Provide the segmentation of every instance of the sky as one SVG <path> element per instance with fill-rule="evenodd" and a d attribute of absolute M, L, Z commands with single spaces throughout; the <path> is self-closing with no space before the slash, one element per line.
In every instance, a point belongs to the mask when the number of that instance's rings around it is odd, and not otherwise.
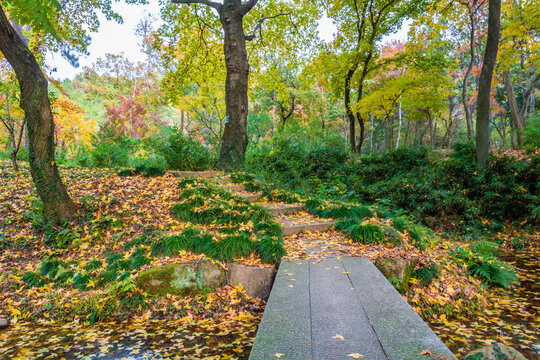
<path fill-rule="evenodd" d="M 123 3 L 114 3 L 113 8 L 123 17 L 124 23 L 120 24 L 113 21 L 106 21 L 104 17 L 100 17 L 101 23 L 99 32 L 91 34 L 92 38 L 92 42 L 88 49 L 90 55 L 79 57 L 80 68 L 75 68 L 71 65 L 59 54 L 48 54 L 46 63 L 57 70 L 53 76 L 59 79 L 72 78 L 81 71 L 83 67 L 89 66 L 99 58 L 108 53 L 118 54 L 124 52 L 130 60 L 135 63 L 145 61 L 145 56 L 141 51 L 139 45 L 140 40 L 134 35 L 134 31 L 138 23 L 146 13 L 153 14 L 159 20 L 159 0 L 149 0 L 147 5 L 130 5 Z M 336 30 L 330 19 L 324 17 L 319 24 L 319 30 L 321 38 L 326 41 L 332 40 Z M 407 22 L 404 27 L 396 33 L 384 39 L 384 41 L 397 40 L 402 40 L 406 39 L 408 28 Z M 155 25 L 160 25 L 158 21 Z"/>

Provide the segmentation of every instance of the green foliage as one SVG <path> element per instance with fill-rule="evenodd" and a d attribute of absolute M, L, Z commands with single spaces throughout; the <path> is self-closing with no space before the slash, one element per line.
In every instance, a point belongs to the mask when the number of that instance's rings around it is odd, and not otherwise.
<path fill-rule="evenodd" d="M 421 286 L 424 287 L 428 285 L 433 281 L 431 280 L 438 278 L 440 274 L 440 270 L 436 263 L 434 263 L 430 266 L 424 266 L 414 272 L 413 277 L 419 280 Z"/>
<path fill-rule="evenodd" d="M 34 272 L 27 272 L 23 274 L 22 279 L 28 286 L 33 287 L 40 287 L 46 284 L 47 280 L 38 274 Z"/>
<path fill-rule="evenodd" d="M 470 251 L 483 257 L 489 258 L 493 258 L 499 256 L 499 245 L 498 243 L 482 240 L 474 242 L 470 245 Z"/>
<path fill-rule="evenodd" d="M 234 195 L 230 192 L 200 181 L 192 180 L 184 180 L 179 183 L 182 189 L 180 202 L 173 207 L 172 211 L 173 215 L 185 221 L 197 224 L 214 224 L 219 225 L 216 236 L 217 240 L 211 235 L 192 228 L 188 228 L 178 235 L 157 239 L 152 246 L 152 253 L 155 255 L 174 256 L 183 250 L 204 254 L 222 261 L 231 261 L 236 258 L 245 257 L 256 251 L 263 261 L 273 263 L 281 258 L 285 253 L 283 246 L 281 228 L 277 223 L 272 220 L 270 213 L 266 210 Z M 253 223 L 253 229 L 245 228 L 247 223 Z"/>
<path fill-rule="evenodd" d="M 373 224 L 358 224 L 352 225 L 348 230 L 352 239 L 364 244 L 379 243 L 384 243 L 386 236 L 384 230 L 380 226 Z"/>
<path fill-rule="evenodd" d="M 527 119 L 525 133 L 526 131 L 526 145 L 533 149 L 540 147 L 540 110 L 538 110 Z"/>
<path fill-rule="evenodd" d="M 52 258 L 45 261 L 40 265 L 39 269 L 41 276 L 50 276 L 51 280 L 55 278 L 59 270 L 63 265 L 61 261 L 57 259 Z"/>
<path fill-rule="evenodd" d="M 93 144 L 93 148 L 91 153 L 92 165 L 96 167 L 116 168 L 129 166 L 130 162 L 130 154 L 134 153 L 135 150 L 139 144 L 137 140 L 125 138 L 115 139 L 103 136 L 101 136 L 96 138 Z"/>
<path fill-rule="evenodd" d="M 82 291 L 84 291 L 87 287 L 90 280 L 90 275 L 86 273 L 76 273 L 74 277 L 72 279 L 72 286 Z"/>
<path fill-rule="evenodd" d="M 246 155 L 246 168 L 250 171 L 260 174 L 264 177 L 292 189 L 318 190 L 322 193 L 327 192 L 334 193 L 343 191 L 343 187 L 336 187 L 340 167 L 351 159 L 351 155 L 343 139 L 337 135 L 331 135 L 316 139 L 309 138 L 307 134 L 303 133 L 297 134 L 288 132 L 278 134 L 269 141 L 260 143 L 257 147 L 252 147 Z M 333 179 L 331 186 L 326 186 L 325 180 Z"/>
<path fill-rule="evenodd" d="M 453 258 L 464 263 L 467 267 L 469 274 L 479 277 L 485 283 L 490 286 L 510 287 L 519 282 L 515 271 L 512 266 L 500 260 L 495 257 L 496 251 L 496 244 L 488 242 L 482 242 L 470 247 L 469 251 L 459 247 L 452 250 L 450 254 Z"/>
<path fill-rule="evenodd" d="M 198 141 L 184 135 L 179 128 L 164 128 L 160 134 L 149 140 L 150 147 L 154 150 L 156 154 L 164 158 L 167 165 L 168 169 L 172 170 L 189 171 L 197 171 L 209 169 L 214 163 L 214 155 L 210 150 L 199 143 Z"/>
<path fill-rule="evenodd" d="M 511 287 L 514 283 L 518 282 L 518 279 L 514 269 L 508 264 L 497 259 L 487 259 L 480 262 L 476 262 L 470 265 L 468 269 L 470 273 L 479 277 L 490 286 Z"/>
<path fill-rule="evenodd" d="M 250 255 L 255 249 L 255 245 L 248 235 L 244 233 L 240 233 L 240 234 L 228 236 L 221 239 L 215 244 L 216 252 L 215 256 L 224 262 L 228 262 L 232 261 L 236 258 L 245 257 Z"/>
<path fill-rule="evenodd" d="M 425 148 L 403 148 L 388 153 L 363 155 L 357 160 L 341 150 L 332 149 L 326 140 L 312 141 L 299 138 L 294 134 L 276 136 L 272 141 L 263 143 L 251 150 L 247 157 L 247 167 L 261 177 L 299 193 L 315 193 L 323 196 L 369 203 L 383 203 L 394 209 L 402 209 L 431 226 L 436 225 L 468 232 L 495 232 L 500 230 L 500 223 L 508 220 L 537 222 L 540 217 L 540 211 L 537 206 L 538 194 L 537 170 L 540 157 L 533 154 L 530 160 L 518 160 L 512 157 L 492 156 L 486 169 L 481 170 L 476 163 L 474 145 L 467 143 L 457 143 L 448 159 L 435 156 Z M 410 229 L 411 238 L 421 241 L 417 229 Z M 308 209 L 317 207 L 316 200 L 306 202 Z M 380 217 L 389 217 L 389 213 L 383 209 L 376 214 Z M 324 159 L 311 155 L 316 149 L 324 155 Z M 333 214 L 338 218 L 342 218 L 344 208 Z M 318 162 L 314 166 L 312 160 Z"/>
<path fill-rule="evenodd" d="M 286 255 L 286 252 L 281 241 L 275 237 L 263 237 L 261 241 L 256 244 L 258 254 L 263 262 L 271 264 L 279 261 L 282 257 Z"/>
<path fill-rule="evenodd" d="M 162 176 L 165 172 L 164 168 L 153 166 L 140 165 L 133 169 L 124 169 L 120 171 L 117 172 L 118 176 L 132 176 L 141 175 L 145 177 L 149 177 Z"/>

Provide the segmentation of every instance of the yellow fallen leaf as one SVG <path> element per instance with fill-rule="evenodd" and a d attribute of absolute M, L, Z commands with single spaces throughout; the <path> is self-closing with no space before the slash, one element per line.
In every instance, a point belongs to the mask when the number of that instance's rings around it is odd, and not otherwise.
<path fill-rule="evenodd" d="M 277 353 L 273 355 L 277 358 L 281 358 L 284 354 L 280 353 Z"/>
<path fill-rule="evenodd" d="M 344 336 L 339 334 L 337 334 L 331 338 L 336 339 L 344 340 Z"/>
<path fill-rule="evenodd" d="M 358 359 L 365 356 L 362 354 L 356 353 L 352 353 L 347 356 L 350 357 L 351 357 L 355 359 Z"/>

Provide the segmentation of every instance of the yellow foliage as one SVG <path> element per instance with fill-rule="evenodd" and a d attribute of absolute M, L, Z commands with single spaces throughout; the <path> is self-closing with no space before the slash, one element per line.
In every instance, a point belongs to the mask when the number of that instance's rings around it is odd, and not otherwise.
<path fill-rule="evenodd" d="M 61 97 L 53 103 L 53 110 L 55 125 L 55 137 L 58 146 L 70 152 L 78 150 L 81 146 L 86 147 L 90 147 L 93 134 L 97 132 L 97 124 L 93 119 L 85 120 L 83 116 L 85 111 L 66 98 Z"/>

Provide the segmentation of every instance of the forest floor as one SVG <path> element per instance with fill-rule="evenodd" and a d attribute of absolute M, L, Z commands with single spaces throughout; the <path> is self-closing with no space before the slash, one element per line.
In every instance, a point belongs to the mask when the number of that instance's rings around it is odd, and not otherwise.
<path fill-rule="evenodd" d="M 76 221 L 58 232 L 45 225 L 40 216 L 38 200 L 27 167 L 23 165 L 21 173 L 15 175 L 5 161 L 0 168 L 0 318 L 9 318 L 13 326 L 0 333 L 0 359 L 63 358 L 77 358 L 89 353 L 88 358 L 144 358 L 158 355 L 162 358 L 181 358 L 186 355 L 195 358 L 247 358 L 264 308 L 264 301 L 250 298 L 239 288 L 225 286 L 214 292 L 191 296 L 150 297 L 126 283 L 122 289 L 97 284 L 90 279 L 82 291 L 68 282 L 62 286 L 24 277 L 28 273 L 39 273 L 41 262 L 53 256 L 77 271 L 97 261 L 105 265 L 111 253 L 121 253 L 126 259 L 133 255 L 128 245 L 143 236 L 149 237 L 181 231 L 189 226 L 203 227 L 179 221 L 171 216 L 171 209 L 179 197 L 178 179 L 169 175 L 152 178 L 136 177 L 118 177 L 113 171 L 104 169 L 62 168 L 61 172 L 71 195 L 81 210 Z M 437 262 L 440 267 L 440 277 L 426 286 L 413 282 L 405 297 L 458 357 L 473 349 L 496 340 L 514 346 L 530 359 L 538 355 L 540 344 L 538 337 L 540 298 L 538 263 L 540 252 L 537 235 L 529 235 L 515 230 L 507 229 L 498 235 L 504 243 L 515 237 L 529 237 L 530 249 L 505 256 L 517 267 L 520 284 L 511 289 L 487 288 L 450 259 L 450 251 L 457 245 L 467 248 L 468 243 L 440 234 L 439 241 L 423 253 L 410 245 L 407 235 L 403 234 L 403 246 L 383 245 L 363 245 L 352 241 L 342 232 L 331 230 L 327 232 L 300 234 L 284 237 L 288 259 L 310 258 L 315 260 L 329 254 L 340 256 L 388 257 L 417 258 L 422 265 Z M 151 257 L 145 268 L 190 261 L 201 256 L 182 251 L 178 257 Z M 241 260 L 251 265 L 263 265 L 255 257 Z M 324 248 L 324 253 L 308 251 L 315 243 Z M 132 270 L 127 280 L 136 278 L 139 270 Z M 368 221 L 379 222 L 385 220 L 375 218 Z"/>

